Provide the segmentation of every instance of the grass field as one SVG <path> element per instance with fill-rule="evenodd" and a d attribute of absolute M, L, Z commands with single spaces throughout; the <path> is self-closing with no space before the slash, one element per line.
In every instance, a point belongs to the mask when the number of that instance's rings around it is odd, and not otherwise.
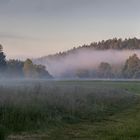
<path fill-rule="evenodd" d="M 140 81 L 72 81 L 26 81 L 22 81 L 6 81 L 0 82 L 0 140 L 5 140 L 3 139 L 12 140 L 139 140 L 140 138 Z"/>

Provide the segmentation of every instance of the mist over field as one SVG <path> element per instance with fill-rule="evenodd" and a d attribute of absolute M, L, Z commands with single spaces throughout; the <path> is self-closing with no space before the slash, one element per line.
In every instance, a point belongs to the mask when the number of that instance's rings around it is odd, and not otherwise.
<path fill-rule="evenodd" d="M 140 140 L 140 0 L 0 0 L 0 140 Z"/>
<path fill-rule="evenodd" d="M 68 54 L 63 57 L 64 56 L 57 58 L 59 57 L 52 57 L 54 58 L 47 57 L 43 57 L 39 59 L 35 60 L 35 63 L 45 65 L 48 71 L 55 77 L 60 77 L 64 74 L 70 72 L 82 69 L 85 70 L 90 70 L 97 69 L 97 68 L 101 62 L 106 62 L 112 65 L 112 66 L 116 65 L 117 66 L 124 65 L 125 62 L 129 57 L 130 56 L 134 54 L 137 54 L 138 57 L 140 57 L 140 50 L 115 50 L 111 49 L 107 50 L 101 50 L 85 49 L 81 49 L 83 50 L 78 50 L 73 53 Z"/>

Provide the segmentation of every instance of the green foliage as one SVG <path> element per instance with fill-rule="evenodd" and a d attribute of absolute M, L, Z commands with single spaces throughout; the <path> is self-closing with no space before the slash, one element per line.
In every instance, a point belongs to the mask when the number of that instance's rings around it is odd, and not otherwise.
<path fill-rule="evenodd" d="M 140 78 L 140 60 L 135 53 L 134 55 L 130 56 L 126 61 L 122 72 L 125 78 Z"/>
<path fill-rule="evenodd" d="M 26 78 L 45 78 L 43 79 L 48 78 L 52 78 L 52 77 L 46 69 L 45 66 L 41 65 L 37 65 L 33 64 L 33 62 L 29 59 L 28 59 L 24 62 L 23 71 Z"/>
<path fill-rule="evenodd" d="M 24 63 L 23 71 L 25 76 L 25 77 L 30 78 L 32 78 L 36 76 L 37 74 L 35 70 L 34 66 L 31 60 L 29 59 L 27 59 Z"/>

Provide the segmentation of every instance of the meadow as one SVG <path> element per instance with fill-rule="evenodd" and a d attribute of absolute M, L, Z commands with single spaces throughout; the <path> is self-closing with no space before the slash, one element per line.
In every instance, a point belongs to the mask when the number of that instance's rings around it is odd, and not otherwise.
<path fill-rule="evenodd" d="M 69 80 L 60 81 L 30 80 L 18 80 L 10 81 L 6 80 L 0 82 L 0 140 L 136 140 L 140 139 L 140 81 L 100 81 L 84 80 L 86 81 L 79 80 L 75 81 Z"/>

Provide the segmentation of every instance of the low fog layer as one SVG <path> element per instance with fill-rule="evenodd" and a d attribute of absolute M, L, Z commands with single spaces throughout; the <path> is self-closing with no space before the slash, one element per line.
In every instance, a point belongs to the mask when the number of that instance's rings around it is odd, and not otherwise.
<path fill-rule="evenodd" d="M 103 62 L 107 62 L 112 65 L 123 65 L 128 57 L 134 54 L 137 54 L 139 58 L 140 56 L 140 51 L 138 50 L 109 50 L 101 51 L 85 49 L 83 50 L 79 50 L 72 54 L 73 53 L 68 54 L 68 55 L 57 58 L 57 57 L 50 58 L 48 57 L 40 59 L 37 60 L 36 63 L 45 65 L 48 71 L 55 77 L 60 77 L 66 73 L 76 70 L 85 69 L 85 70 L 89 70 L 96 69 L 102 61 Z"/>

